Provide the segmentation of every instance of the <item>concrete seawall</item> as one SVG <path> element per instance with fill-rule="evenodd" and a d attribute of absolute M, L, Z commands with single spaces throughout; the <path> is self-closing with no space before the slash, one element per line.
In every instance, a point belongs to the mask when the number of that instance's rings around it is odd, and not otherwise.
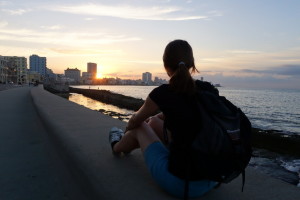
<path fill-rule="evenodd" d="M 155 184 L 147 170 L 141 153 L 138 149 L 129 155 L 122 157 L 117 157 L 113 156 L 108 141 L 108 132 L 112 126 L 125 127 L 126 123 L 115 119 L 95 111 L 90 110 L 48 92 L 39 87 L 31 88 L 31 97 L 39 115 L 48 133 L 50 140 L 68 172 L 78 187 L 84 197 L 78 197 L 77 199 L 156 199 L 175 199 L 163 191 Z M 242 199 L 249 200 L 271 199 L 276 200 L 295 200 L 300 198 L 300 189 L 294 186 L 276 179 L 269 177 L 258 172 L 252 168 L 248 167 L 246 173 L 246 181 L 244 192 L 241 192 L 242 181 L 240 177 L 229 184 L 224 184 L 220 188 L 213 190 L 203 197 L 199 198 L 205 200 L 214 200 L 218 199 L 223 200 L 238 200 Z"/>

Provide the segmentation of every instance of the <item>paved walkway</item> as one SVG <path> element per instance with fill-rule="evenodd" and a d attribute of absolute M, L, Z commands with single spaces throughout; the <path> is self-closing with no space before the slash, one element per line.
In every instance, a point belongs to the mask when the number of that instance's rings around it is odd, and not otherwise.
<path fill-rule="evenodd" d="M 37 113 L 32 101 L 29 87 L 21 87 L 0 92 L 0 200 L 15 200 L 19 199 L 26 200 L 37 200 L 50 199 L 57 200 L 70 199 L 69 197 L 66 180 L 69 180 L 63 175 L 63 179 L 60 178 L 63 173 L 62 171 L 63 167 L 60 165 L 60 161 L 56 157 L 47 137 L 47 133 Z"/>

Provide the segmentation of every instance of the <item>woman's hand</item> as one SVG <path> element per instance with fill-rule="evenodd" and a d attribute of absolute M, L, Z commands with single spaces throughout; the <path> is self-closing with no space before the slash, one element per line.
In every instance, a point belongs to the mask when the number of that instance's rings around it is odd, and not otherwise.
<path fill-rule="evenodd" d="M 164 120 L 164 114 L 161 112 L 153 116 L 151 116 L 144 121 L 147 123 L 152 119 L 150 118 L 156 117 L 162 120 Z"/>
<path fill-rule="evenodd" d="M 133 114 L 129 121 L 125 132 L 127 131 L 135 128 L 142 124 L 142 123 L 156 112 L 157 112 L 158 108 L 158 106 L 148 97 L 147 97 L 144 104 L 143 105 L 137 112 Z"/>
<path fill-rule="evenodd" d="M 147 123 L 151 120 L 151 119 L 153 116 L 151 116 L 144 121 Z"/>
<path fill-rule="evenodd" d="M 165 118 L 164 114 L 161 112 L 156 115 L 156 116 L 162 120 L 165 120 Z"/>

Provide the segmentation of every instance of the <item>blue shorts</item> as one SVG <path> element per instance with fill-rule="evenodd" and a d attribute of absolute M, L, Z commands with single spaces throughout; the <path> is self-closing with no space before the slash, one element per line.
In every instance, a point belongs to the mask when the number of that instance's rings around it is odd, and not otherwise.
<path fill-rule="evenodd" d="M 168 171 L 168 160 L 169 150 L 160 142 L 154 142 L 147 147 L 144 153 L 144 156 L 147 167 L 149 169 L 152 176 L 159 186 L 172 195 L 180 198 L 184 197 L 185 180 L 179 178 L 175 176 Z M 201 196 L 212 189 L 217 183 L 213 181 L 205 180 L 199 181 L 189 181 L 189 197 L 192 198 Z"/>

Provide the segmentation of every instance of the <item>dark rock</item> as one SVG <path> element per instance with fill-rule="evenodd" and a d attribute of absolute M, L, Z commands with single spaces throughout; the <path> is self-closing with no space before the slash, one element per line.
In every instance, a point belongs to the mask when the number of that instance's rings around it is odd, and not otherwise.
<path fill-rule="evenodd" d="M 271 151 L 283 154 L 293 155 L 296 156 L 300 156 L 300 136 L 296 135 L 290 135 L 284 134 L 280 131 L 274 130 L 263 130 L 255 128 L 253 128 L 252 131 L 252 140 L 253 146 L 258 148 L 267 149 Z"/>

